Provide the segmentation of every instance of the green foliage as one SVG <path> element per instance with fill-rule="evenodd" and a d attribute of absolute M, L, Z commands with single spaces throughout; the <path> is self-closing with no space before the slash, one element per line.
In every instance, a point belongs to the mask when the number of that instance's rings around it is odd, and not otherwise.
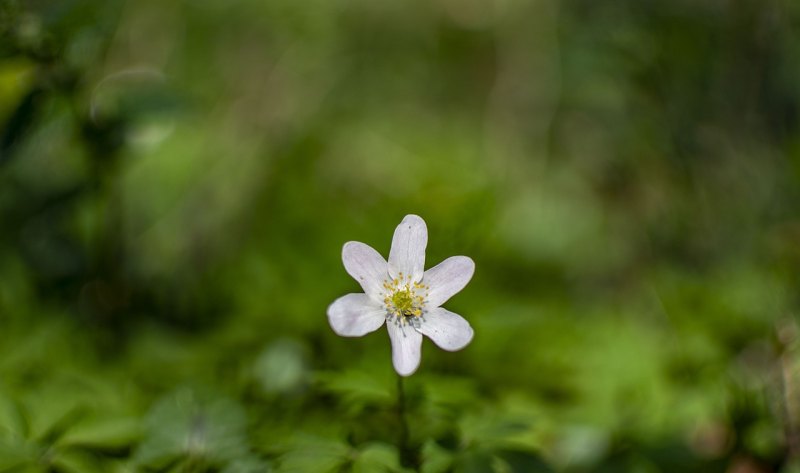
<path fill-rule="evenodd" d="M 792 2 L 521 0 L 412 2 L 247 0 L 0 2 L 0 473 L 499 472 L 795 472 L 800 464 L 800 330 L 798 322 L 800 179 L 800 8 Z M 476 260 L 476 277 L 447 307 L 469 319 L 477 334 L 469 348 L 454 354 L 425 341 L 421 370 L 406 381 L 402 408 L 385 330 L 357 339 L 338 338 L 328 327 L 324 310 L 337 296 L 359 290 L 340 265 L 341 244 L 349 240 L 365 241 L 386 255 L 393 226 L 407 213 L 421 214 L 429 225 L 428 267 L 456 253 Z"/>

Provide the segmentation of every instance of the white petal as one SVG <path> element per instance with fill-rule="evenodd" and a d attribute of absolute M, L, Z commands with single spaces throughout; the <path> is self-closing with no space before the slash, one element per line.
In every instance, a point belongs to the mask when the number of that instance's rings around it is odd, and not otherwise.
<path fill-rule="evenodd" d="M 383 283 L 388 278 L 387 263 L 377 251 L 368 245 L 360 242 L 350 241 L 343 246 L 342 254 L 342 258 L 346 271 L 359 283 L 366 293 L 376 301 L 380 302 L 382 300 L 380 295 L 383 290 Z"/>
<path fill-rule="evenodd" d="M 388 320 L 387 326 L 392 346 L 392 355 L 393 365 L 397 373 L 403 376 L 409 376 L 415 372 L 420 364 L 421 354 L 422 335 L 410 326 L 407 325 L 402 327 L 395 324 L 394 321 Z"/>
<path fill-rule="evenodd" d="M 414 283 L 421 280 L 424 271 L 425 251 L 427 244 L 427 228 L 423 219 L 416 215 L 407 215 L 395 230 L 388 261 L 389 274 L 394 278 L 398 277 L 401 272 L 405 275 L 410 275 Z"/>
<path fill-rule="evenodd" d="M 365 294 L 348 294 L 336 300 L 328 307 L 327 314 L 330 325 L 338 335 L 348 337 L 359 337 L 376 330 L 385 322 L 385 310 Z"/>
<path fill-rule="evenodd" d="M 430 338 L 433 342 L 444 350 L 453 351 L 459 350 L 465 347 L 473 338 L 474 332 L 470 325 L 464 318 L 459 315 L 442 308 L 436 308 L 429 311 L 425 316 L 425 321 L 420 324 L 419 331 Z"/>
<path fill-rule="evenodd" d="M 422 283 L 429 287 L 427 301 L 428 307 L 437 307 L 441 305 L 454 295 L 463 289 L 473 276 L 475 268 L 475 264 L 471 258 L 464 256 L 455 256 L 447 259 L 424 273 Z"/>

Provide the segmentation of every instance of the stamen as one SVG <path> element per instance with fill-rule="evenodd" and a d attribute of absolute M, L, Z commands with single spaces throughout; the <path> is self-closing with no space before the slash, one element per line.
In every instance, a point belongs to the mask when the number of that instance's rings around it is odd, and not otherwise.
<path fill-rule="evenodd" d="M 424 320 L 425 308 L 428 295 L 429 287 L 419 282 L 411 282 L 411 275 L 406 275 L 398 272 L 398 277 L 391 280 L 384 280 L 383 285 L 386 292 L 382 294 L 387 313 L 387 320 L 391 318 L 396 325 L 402 328 L 409 325 L 418 328 Z"/>

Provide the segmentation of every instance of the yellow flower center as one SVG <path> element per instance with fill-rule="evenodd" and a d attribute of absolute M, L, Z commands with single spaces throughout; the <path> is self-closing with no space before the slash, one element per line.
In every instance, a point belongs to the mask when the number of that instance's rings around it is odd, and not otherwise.
<path fill-rule="evenodd" d="M 414 310 L 414 297 L 409 290 L 404 289 L 394 293 L 391 297 L 391 302 L 397 310 L 404 314 L 411 314 Z"/>
<path fill-rule="evenodd" d="M 383 286 L 385 290 L 384 294 L 384 303 L 389 315 L 398 318 L 404 318 L 421 317 L 424 313 L 424 306 L 428 293 L 428 286 L 420 283 L 415 283 L 411 281 L 411 277 L 403 274 L 399 273 L 397 278 L 384 282 Z"/>

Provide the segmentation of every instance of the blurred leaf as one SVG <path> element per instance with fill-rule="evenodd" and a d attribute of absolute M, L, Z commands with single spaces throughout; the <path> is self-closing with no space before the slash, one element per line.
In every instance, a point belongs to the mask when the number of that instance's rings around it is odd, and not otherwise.
<path fill-rule="evenodd" d="M 73 427 L 58 441 L 58 445 L 68 447 L 75 446 L 103 450 L 118 450 L 133 445 L 141 437 L 141 427 L 139 418 L 125 417 L 113 417 L 99 416 L 89 419 L 83 420 Z"/>
<path fill-rule="evenodd" d="M 242 408 L 236 403 L 227 399 L 204 395 L 190 389 L 183 388 L 165 396 L 151 408 L 144 421 L 145 426 L 144 439 L 137 449 L 135 455 L 137 463 L 148 467 L 162 468 L 176 460 L 203 461 L 223 466 L 234 460 L 245 457 L 248 452 L 248 442 L 246 432 L 246 417 Z"/>
<path fill-rule="evenodd" d="M 501 412 L 495 412 L 491 412 L 466 414 L 461 417 L 459 426 L 461 434 L 462 443 L 468 446 L 479 446 L 483 448 L 487 448 L 516 445 L 518 438 L 530 432 L 533 428 L 532 424 L 526 419 L 520 419 L 508 416 Z"/>
<path fill-rule="evenodd" d="M 292 442 L 290 449 L 280 457 L 277 471 L 283 473 L 299 473 L 312 471 L 321 473 L 336 472 L 351 460 L 354 453 L 350 447 L 339 441 L 312 437 L 302 437 Z"/>
<path fill-rule="evenodd" d="M 323 390 L 336 394 L 350 411 L 357 411 L 369 405 L 374 406 L 392 406 L 395 401 L 395 391 L 394 386 L 381 377 L 373 376 L 363 371 L 353 369 L 340 372 L 319 373 L 317 377 Z"/>
<path fill-rule="evenodd" d="M 34 395 L 28 396 L 25 400 L 25 411 L 30 420 L 30 438 L 46 443 L 54 442 L 86 415 L 88 408 L 87 394 L 81 389 L 75 389 L 75 385 L 71 387 L 52 385 L 45 389 L 41 389 Z"/>
<path fill-rule="evenodd" d="M 28 433 L 28 423 L 23 412 L 20 411 L 20 405 L 5 397 L 0 394 L 0 439 L 4 438 L 25 437 Z"/>
<path fill-rule="evenodd" d="M 443 473 L 449 471 L 452 467 L 454 460 L 454 454 L 441 447 L 432 440 L 425 441 L 422 451 L 422 464 L 421 471 L 424 473 Z"/>
<path fill-rule="evenodd" d="M 67 473 L 106 473 L 105 467 L 97 461 L 94 457 L 87 453 L 75 450 L 66 450 L 68 451 L 59 452 L 55 457 L 52 463 L 58 470 Z"/>
<path fill-rule="evenodd" d="M 395 472 L 406 471 L 400 466 L 397 448 L 391 445 L 378 443 L 371 443 L 361 448 L 353 463 L 352 468 L 353 473 L 388 472 Z"/>
<path fill-rule="evenodd" d="M 20 439 L 0 439 L 0 472 L 11 472 L 26 465 L 30 465 L 34 463 L 38 457 L 39 451 L 31 445 L 24 442 Z"/>

